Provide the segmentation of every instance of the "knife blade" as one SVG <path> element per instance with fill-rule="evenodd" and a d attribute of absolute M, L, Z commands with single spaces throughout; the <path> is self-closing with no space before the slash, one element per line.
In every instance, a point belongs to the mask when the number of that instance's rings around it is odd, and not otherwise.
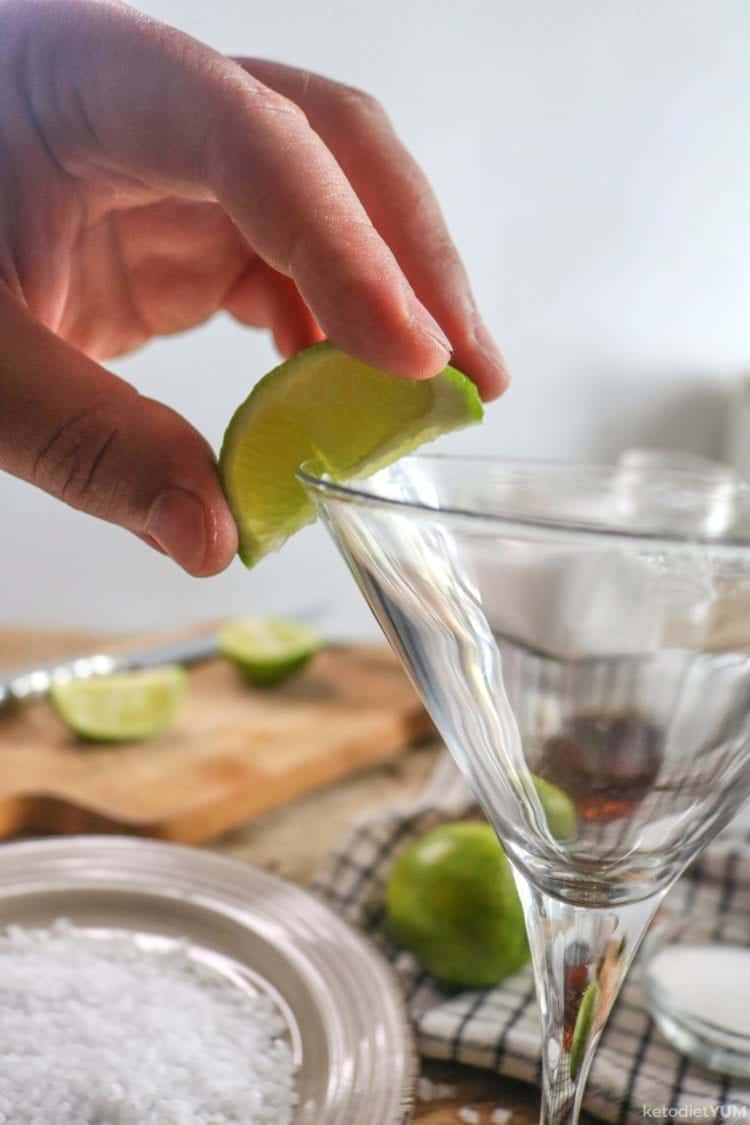
<path fill-rule="evenodd" d="M 16 669 L 0 677 L 0 711 L 10 705 L 46 695 L 54 683 L 156 667 L 174 663 L 184 665 L 199 663 L 217 656 L 220 651 L 216 632 L 212 631 L 170 642 L 116 651 L 98 651 L 82 654 L 72 658 Z M 323 615 L 325 606 L 317 606 L 290 615 L 290 619 L 314 625 Z"/>
<path fill-rule="evenodd" d="M 96 676 L 149 668 L 173 663 L 191 664 L 206 660 L 218 654 L 219 648 L 216 634 L 212 633 L 178 642 L 119 652 L 93 652 L 72 658 L 19 669 L 0 679 L 0 707 L 46 695 L 53 684 L 76 679 L 86 679 Z"/>

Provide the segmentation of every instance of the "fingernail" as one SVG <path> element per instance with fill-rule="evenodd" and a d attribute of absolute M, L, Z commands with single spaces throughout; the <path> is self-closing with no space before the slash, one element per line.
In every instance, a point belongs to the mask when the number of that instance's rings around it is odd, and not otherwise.
<path fill-rule="evenodd" d="M 144 533 L 140 537 L 146 544 L 156 551 L 164 555 L 165 553 L 161 546 L 156 541 L 152 536 Z"/>
<path fill-rule="evenodd" d="M 446 352 L 446 363 L 452 352 L 452 345 L 440 326 L 424 306 L 415 299 L 411 304 L 411 316 L 412 324 L 423 334 L 428 336 Z"/>
<path fill-rule="evenodd" d="M 207 542 L 205 507 L 193 494 L 179 487 L 171 487 L 164 490 L 152 504 L 143 535 L 152 539 L 159 548 L 187 571 L 193 573 L 200 570 L 205 559 Z"/>

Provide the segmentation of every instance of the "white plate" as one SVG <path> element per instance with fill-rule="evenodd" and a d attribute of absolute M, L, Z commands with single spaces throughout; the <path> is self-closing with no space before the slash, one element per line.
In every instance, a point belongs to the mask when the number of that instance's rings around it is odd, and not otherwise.
<path fill-rule="evenodd" d="M 273 995 L 283 1012 L 298 1065 L 297 1086 L 300 1101 L 293 1125 L 399 1125 L 410 1118 L 415 1078 L 415 1055 L 402 1001 L 386 964 L 367 942 L 309 894 L 248 865 L 196 849 L 117 837 L 71 837 L 0 845 L 0 925 L 46 926 L 60 916 L 95 932 L 118 930 L 139 936 L 144 942 L 186 938 L 193 956 L 210 964 L 241 988 L 250 982 Z"/>

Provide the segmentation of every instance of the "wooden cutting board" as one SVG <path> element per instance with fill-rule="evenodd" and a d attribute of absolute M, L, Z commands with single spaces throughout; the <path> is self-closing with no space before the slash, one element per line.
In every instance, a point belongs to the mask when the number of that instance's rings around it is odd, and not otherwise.
<path fill-rule="evenodd" d="M 249 688 L 227 662 L 218 659 L 191 669 L 189 693 L 175 726 L 163 736 L 141 743 L 97 747 L 77 741 L 44 700 L 29 704 L 0 719 L 0 838 L 28 831 L 63 833 L 122 831 L 189 843 L 204 841 L 318 787 L 397 754 L 432 733 L 432 726 L 397 660 L 388 649 L 378 646 L 333 646 L 321 652 L 297 679 L 266 692 Z M 0 632 L 0 667 L 27 660 L 55 659 L 64 653 L 102 647 L 101 637 L 24 636 Z"/>

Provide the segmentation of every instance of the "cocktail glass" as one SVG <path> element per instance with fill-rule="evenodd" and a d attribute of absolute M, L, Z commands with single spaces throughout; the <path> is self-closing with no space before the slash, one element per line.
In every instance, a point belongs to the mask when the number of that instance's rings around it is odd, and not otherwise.
<path fill-rule="evenodd" d="M 624 482 L 619 469 L 416 455 L 356 483 L 338 484 L 309 464 L 299 473 L 384 632 L 406 667 L 447 746 L 501 839 L 511 862 L 526 918 L 543 1033 L 542 1122 L 576 1122 L 590 1064 L 603 1027 L 647 925 L 668 888 L 691 860 L 734 815 L 750 792 L 750 489 L 738 484 L 723 490 L 718 517 L 712 475 L 657 469 Z"/>

